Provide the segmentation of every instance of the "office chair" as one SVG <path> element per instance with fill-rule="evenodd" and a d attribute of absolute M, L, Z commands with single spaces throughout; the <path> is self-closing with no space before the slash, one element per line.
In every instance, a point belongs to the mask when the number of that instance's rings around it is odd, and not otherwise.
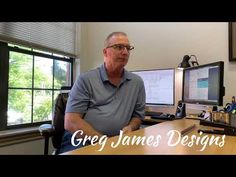
<path fill-rule="evenodd" d="M 55 155 L 58 154 L 59 151 L 61 146 L 62 138 L 65 130 L 64 127 L 64 122 L 65 110 L 67 102 L 68 96 L 69 98 L 69 93 L 67 92 L 62 92 L 57 96 L 55 105 L 54 110 L 53 118 L 52 120 L 52 124 L 43 124 L 39 127 L 39 131 L 42 136 L 44 136 L 45 140 L 44 149 L 44 155 L 48 155 L 49 140 L 51 136 L 51 138 L 53 146 L 55 149 L 54 153 Z M 68 89 L 68 90 L 72 87 L 61 87 L 64 89 Z"/>

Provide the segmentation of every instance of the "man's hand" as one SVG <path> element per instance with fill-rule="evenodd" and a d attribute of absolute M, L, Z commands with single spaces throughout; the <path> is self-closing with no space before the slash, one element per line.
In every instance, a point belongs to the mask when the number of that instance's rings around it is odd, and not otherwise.
<path fill-rule="evenodd" d="M 126 126 L 122 129 L 123 131 L 123 133 L 128 133 L 133 131 L 139 129 L 140 125 L 141 125 L 141 121 L 140 118 L 133 117 L 127 126 Z"/>
<path fill-rule="evenodd" d="M 122 130 L 124 134 L 127 133 L 132 132 L 132 130 L 131 126 L 127 125 L 129 126 L 125 126 Z"/>

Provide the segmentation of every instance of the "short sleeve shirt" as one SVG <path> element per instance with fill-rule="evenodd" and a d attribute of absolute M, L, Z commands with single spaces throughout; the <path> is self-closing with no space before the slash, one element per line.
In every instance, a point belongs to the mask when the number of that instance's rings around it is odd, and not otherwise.
<path fill-rule="evenodd" d="M 104 64 L 101 65 L 101 66 L 93 70 L 84 73 L 80 75 L 74 84 L 70 92 L 66 108 L 66 112 L 77 113 L 85 113 L 84 120 L 87 121 L 94 128 L 107 136 L 111 136 L 118 135 L 120 131 L 124 127 L 128 124 L 132 117 L 136 117 L 144 120 L 145 108 L 145 90 L 143 80 L 139 76 L 124 69 L 123 76 L 120 84 L 116 86 L 110 83 L 106 72 Z"/>

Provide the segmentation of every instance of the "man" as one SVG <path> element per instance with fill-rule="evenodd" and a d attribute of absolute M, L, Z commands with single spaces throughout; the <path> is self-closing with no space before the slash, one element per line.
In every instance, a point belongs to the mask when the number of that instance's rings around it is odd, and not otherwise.
<path fill-rule="evenodd" d="M 125 133 L 127 133 L 138 129 L 145 114 L 145 91 L 142 79 L 138 76 L 124 69 L 128 61 L 130 55 L 130 51 L 134 48 L 130 44 L 127 35 L 122 32 L 114 32 L 109 35 L 105 41 L 105 47 L 103 50 L 104 60 L 104 64 L 95 69 L 82 74 L 80 76 L 75 83 L 70 93 L 66 108 L 65 121 L 65 128 L 66 132 L 65 134 L 61 152 L 79 148 L 71 146 L 71 140 L 72 134 L 79 130 L 83 130 L 83 134 L 76 134 L 76 138 L 83 138 L 85 135 L 102 137 L 103 135 L 112 136 L 119 135 L 121 129 Z"/>

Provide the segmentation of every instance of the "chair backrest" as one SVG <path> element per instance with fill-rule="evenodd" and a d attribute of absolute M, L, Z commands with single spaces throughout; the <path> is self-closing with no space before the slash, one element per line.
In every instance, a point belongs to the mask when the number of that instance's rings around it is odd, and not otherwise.
<path fill-rule="evenodd" d="M 66 106 L 68 97 L 69 97 L 69 93 L 60 93 L 57 97 L 54 109 L 54 113 L 53 117 L 52 124 L 54 128 L 54 133 L 52 137 L 52 143 L 54 148 L 59 149 L 61 146 L 62 138 L 65 130 L 64 127 L 64 119 Z"/>

